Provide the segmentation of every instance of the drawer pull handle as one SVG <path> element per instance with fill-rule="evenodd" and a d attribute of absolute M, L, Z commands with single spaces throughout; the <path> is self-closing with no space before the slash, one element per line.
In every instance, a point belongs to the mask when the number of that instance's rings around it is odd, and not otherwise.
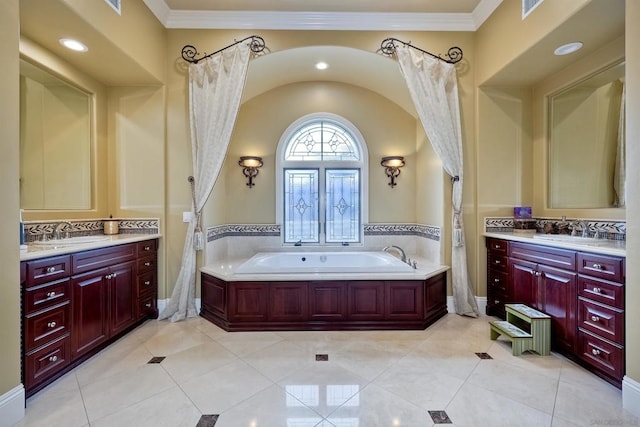
<path fill-rule="evenodd" d="M 495 300 L 494 303 L 495 304 L 500 304 L 500 301 L 499 300 Z"/>
<path fill-rule="evenodd" d="M 499 264 L 497 265 L 501 264 L 501 261 L 500 260 L 495 260 L 495 264 Z"/>
<path fill-rule="evenodd" d="M 150 308 L 151 307 L 151 303 L 147 303 L 146 302 L 145 307 Z"/>
<path fill-rule="evenodd" d="M 592 354 L 596 356 L 599 356 L 601 354 L 600 350 L 594 348 L 593 350 L 592 348 Z"/>
<path fill-rule="evenodd" d="M 601 319 L 598 316 L 594 315 L 593 316 L 592 314 L 591 319 L 593 322 L 597 322 Z"/>
<path fill-rule="evenodd" d="M 150 262 L 146 262 L 145 261 L 144 266 L 148 266 L 147 267 L 151 265 L 151 263 Z"/>
<path fill-rule="evenodd" d="M 150 251 L 150 247 L 149 246 L 145 246 L 144 249 L 146 251 Z"/>
<path fill-rule="evenodd" d="M 594 287 L 593 290 L 594 294 L 595 293 L 601 294 L 602 293 L 601 288 L 598 287 Z"/>
<path fill-rule="evenodd" d="M 55 328 L 57 325 L 58 324 L 54 321 L 47 323 L 47 326 L 50 328 Z"/>
<path fill-rule="evenodd" d="M 496 278 L 494 278 L 494 283 L 499 283 L 500 281 L 500 279 Z"/>
<path fill-rule="evenodd" d="M 604 270 L 603 266 L 601 264 L 595 263 L 594 263 L 592 267 L 594 268 L 592 269 L 600 270 Z"/>
<path fill-rule="evenodd" d="M 496 244 L 495 247 L 495 249 L 500 249 L 500 245 L 498 244 Z"/>
<path fill-rule="evenodd" d="M 105 276 L 105 279 L 109 280 L 113 277 L 111 276 L 113 275 L 109 274 Z"/>
<path fill-rule="evenodd" d="M 58 359 L 58 357 L 54 355 L 55 356 L 50 356 L 48 360 L 51 362 L 56 362 Z"/>
<path fill-rule="evenodd" d="M 46 294 L 47 299 L 48 298 L 53 298 L 57 295 L 55 291 L 51 291 Z"/>
<path fill-rule="evenodd" d="M 52 273 L 56 271 L 56 267 L 55 266 L 51 266 L 46 268 L 46 273 Z"/>
<path fill-rule="evenodd" d="M 144 284 L 145 286 L 149 286 L 151 282 L 149 281 L 145 281 Z"/>

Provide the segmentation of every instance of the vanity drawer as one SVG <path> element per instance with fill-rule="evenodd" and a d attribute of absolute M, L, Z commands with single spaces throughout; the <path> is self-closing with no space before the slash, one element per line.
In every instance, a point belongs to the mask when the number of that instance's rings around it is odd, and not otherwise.
<path fill-rule="evenodd" d="M 622 343 L 624 338 L 624 312 L 620 310 L 601 304 L 580 297 L 578 303 L 578 317 L 579 327 L 590 331 L 602 337 L 617 343 Z"/>
<path fill-rule="evenodd" d="M 138 257 L 143 257 L 147 255 L 148 254 L 155 254 L 157 251 L 157 240 L 153 240 L 145 241 L 137 243 L 137 251 Z"/>
<path fill-rule="evenodd" d="M 616 283 L 582 275 L 578 275 L 578 294 L 583 297 L 621 309 L 624 308 L 624 285 L 620 283 Z"/>
<path fill-rule="evenodd" d="M 27 354 L 25 358 L 25 387 L 29 390 L 35 385 L 54 374 L 58 372 L 70 363 L 70 339 L 68 334 L 45 346 L 30 354 Z"/>
<path fill-rule="evenodd" d="M 152 271 L 142 274 L 138 275 L 136 280 L 137 282 L 137 296 L 141 296 L 141 295 L 153 292 L 156 289 L 157 285 L 156 271 Z"/>
<path fill-rule="evenodd" d="M 152 257 L 147 257 L 139 259 L 138 262 L 137 267 L 137 271 L 138 273 L 153 272 L 157 271 L 156 264 L 157 266 L 157 258 L 154 256 L 150 256 Z"/>
<path fill-rule="evenodd" d="M 596 277 L 616 282 L 624 282 L 624 259 L 619 257 L 588 253 L 578 253 L 578 273 Z"/>
<path fill-rule="evenodd" d="M 486 243 L 486 247 L 489 251 L 497 253 L 501 253 L 504 255 L 506 255 L 508 251 L 508 241 L 500 239 L 487 238 Z"/>
<path fill-rule="evenodd" d="M 488 255 L 488 265 L 490 269 L 500 270 L 506 272 L 508 271 L 508 256 L 498 255 L 490 252 Z"/>
<path fill-rule="evenodd" d="M 155 295 L 142 296 L 144 297 L 139 298 L 138 302 L 137 315 L 137 319 L 141 319 L 145 317 L 156 317 L 157 311 L 157 301 Z"/>
<path fill-rule="evenodd" d="M 70 302 L 64 303 L 33 315 L 26 316 L 25 323 L 25 327 L 26 331 L 24 340 L 25 350 L 29 351 L 45 344 L 50 341 L 69 333 L 69 330 L 71 321 L 70 316 Z"/>
<path fill-rule="evenodd" d="M 72 254 L 72 268 L 73 274 L 78 274 L 122 263 L 136 259 L 136 248 L 135 244 L 120 245 L 92 250 Z"/>
<path fill-rule="evenodd" d="M 27 277 L 26 282 L 27 287 L 29 287 L 64 278 L 70 276 L 71 270 L 71 259 L 69 255 L 65 255 L 61 256 L 51 257 L 26 262 Z"/>
<path fill-rule="evenodd" d="M 519 242 L 511 242 L 510 249 L 510 256 L 516 258 L 566 270 L 575 271 L 576 267 L 576 255 L 575 251 L 555 248 Z"/>
<path fill-rule="evenodd" d="M 58 281 L 28 288 L 25 292 L 24 305 L 25 303 L 25 316 L 41 310 L 69 300 L 70 298 L 70 279 L 66 278 Z"/>
<path fill-rule="evenodd" d="M 507 294 L 507 283 L 509 275 L 506 271 L 491 268 L 488 272 L 488 281 L 487 286 L 491 288 L 493 292 L 498 292 L 503 294 Z"/>
<path fill-rule="evenodd" d="M 623 347 L 609 342 L 596 336 L 584 330 L 580 329 L 578 333 L 578 355 L 584 361 L 614 378 L 618 380 L 622 379 L 624 372 L 624 351 Z"/>

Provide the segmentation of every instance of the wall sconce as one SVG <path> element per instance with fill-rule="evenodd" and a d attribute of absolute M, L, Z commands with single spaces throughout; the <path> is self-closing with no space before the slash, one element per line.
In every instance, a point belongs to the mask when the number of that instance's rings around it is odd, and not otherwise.
<path fill-rule="evenodd" d="M 400 168 L 405 166 L 404 157 L 400 156 L 390 156 L 382 158 L 381 165 L 385 168 L 385 172 L 391 181 L 387 184 L 393 188 L 396 185 L 395 178 L 400 175 Z"/>
<path fill-rule="evenodd" d="M 244 176 L 248 178 L 248 182 L 246 184 L 250 188 L 255 185 L 253 182 L 253 178 L 257 176 L 259 172 L 259 168 L 263 166 L 263 162 L 261 157 L 253 156 L 241 156 L 238 163 L 243 169 Z"/>

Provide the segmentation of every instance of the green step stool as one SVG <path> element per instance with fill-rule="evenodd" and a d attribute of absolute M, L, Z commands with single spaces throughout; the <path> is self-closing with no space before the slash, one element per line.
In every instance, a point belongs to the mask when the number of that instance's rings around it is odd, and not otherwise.
<path fill-rule="evenodd" d="M 519 356 L 525 351 L 532 350 L 541 355 L 545 356 L 550 354 L 550 316 L 547 315 L 524 304 L 505 304 L 506 316 L 506 321 L 490 321 L 491 340 L 496 340 L 501 334 L 512 342 L 512 355 Z M 520 328 L 518 325 L 524 324 L 530 324 L 530 333 Z"/>

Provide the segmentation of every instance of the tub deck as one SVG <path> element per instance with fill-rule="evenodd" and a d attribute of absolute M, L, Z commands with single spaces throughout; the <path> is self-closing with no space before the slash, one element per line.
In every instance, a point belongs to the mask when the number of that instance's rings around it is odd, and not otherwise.
<path fill-rule="evenodd" d="M 367 330 L 390 329 L 424 329 L 447 313 L 446 302 L 446 266 L 435 266 L 422 263 L 422 268 L 391 272 L 305 272 L 295 271 L 288 273 L 235 273 L 234 268 L 243 263 L 239 262 L 216 267 L 210 266 L 201 268 L 201 316 L 228 331 L 297 330 Z"/>

